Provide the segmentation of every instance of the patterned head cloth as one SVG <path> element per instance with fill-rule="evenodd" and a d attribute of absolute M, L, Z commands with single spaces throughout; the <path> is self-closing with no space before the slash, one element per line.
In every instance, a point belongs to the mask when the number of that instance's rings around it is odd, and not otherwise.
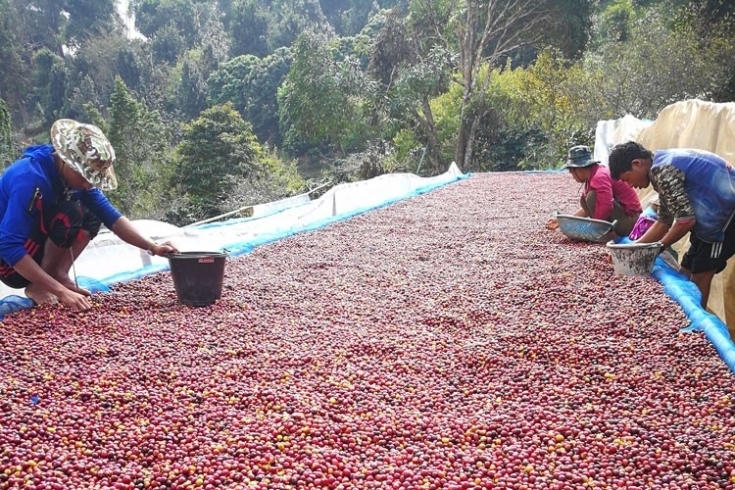
<path fill-rule="evenodd" d="M 65 163 L 71 167 L 96 187 L 107 191 L 117 189 L 117 182 L 113 167 L 115 160 L 115 153 L 113 147 L 99 128 L 93 125 L 80 123 L 70 119 L 60 119 L 53 124 L 51 130 L 51 141 L 57 153 Z"/>

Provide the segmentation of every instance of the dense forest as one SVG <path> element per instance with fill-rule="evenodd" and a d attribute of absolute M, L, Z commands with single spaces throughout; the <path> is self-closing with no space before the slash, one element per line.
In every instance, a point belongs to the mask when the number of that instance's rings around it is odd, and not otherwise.
<path fill-rule="evenodd" d="M 717 0 L 130 0 L 121 16 L 117 0 L 0 0 L 0 157 L 5 165 L 19 157 L 25 145 L 48 141 L 48 130 L 55 118 L 68 117 L 100 125 L 116 148 L 119 187 L 109 198 L 132 218 L 154 218 L 184 224 L 243 206 L 303 192 L 327 179 L 333 182 L 371 177 L 386 172 L 405 171 L 429 175 L 443 172 L 453 160 L 466 172 L 556 167 L 569 144 L 592 143 L 596 121 L 629 115 L 654 119 L 659 110 L 674 101 L 693 98 L 723 102 L 735 99 L 735 1 Z"/>

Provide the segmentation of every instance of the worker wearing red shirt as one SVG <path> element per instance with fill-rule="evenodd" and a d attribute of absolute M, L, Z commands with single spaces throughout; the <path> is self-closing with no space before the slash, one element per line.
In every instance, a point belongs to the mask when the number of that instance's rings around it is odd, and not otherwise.
<path fill-rule="evenodd" d="M 625 182 L 618 180 L 613 180 L 607 167 L 592 159 L 592 153 L 589 147 L 580 145 L 573 147 L 569 150 L 565 166 L 576 181 L 583 185 L 580 201 L 580 208 L 573 215 L 612 222 L 617 221 L 614 231 L 617 236 L 628 236 L 633 229 L 642 211 L 641 203 L 635 190 Z M 547 228 L 555 229 L 559 226 L 555 217 L 547 221 Z"/>

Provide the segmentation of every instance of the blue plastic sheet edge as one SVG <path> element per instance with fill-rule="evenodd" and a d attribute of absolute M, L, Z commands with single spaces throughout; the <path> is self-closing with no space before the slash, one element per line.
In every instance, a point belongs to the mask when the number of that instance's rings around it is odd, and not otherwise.
<path fill-rule="evenodd" d="M 735 344 L 731 338 L 726 324 L 716 316 L 706 311 L 701 305 L 701 294 L 696 285 L 685 276 L 672 268 L 659 256 L 655 261 L 651 276 L 662 285 L 665 293 L 667 294 L 679 304 L 690 322 L 688 326 L 681 330 L 688 331 L 702 331 L 713 346 L 725 364 L 735 373 Z M 615 243 L 630 243 L 629 238 L 617 239 Z"/>
<path fill-rule="evenodd" d="M 701 295 L 697 287 L 686 277 L 671 268 L 661 258 L 657 258 L 651 275 L 663 286 L 665 293 L 679 303 L 691 323 L 685 330 L 703 331 L 706 337 L 713 346 L 725 364 L 735 373 L 735 344 L 731 338 L 726 324 L 716 316 L 706 311 L 701 305 Z"/>
<path fill-rule="evenodd" d="M 248 253 L 259 246 L 301 233 L 317 230 L 330 224 L 349 219 L 358 215 L 382 208 L 409 198 L 418 196 L 447 185 L 469 178 L 472 174 L 467 173 L 423 186 L 403 195 L 372 206 L 368 206 L 344 213 L 306 225 L 259 236 L 252 240 L 225 245 L 224 249 L 232 256 L 242 255 Z M 154 264 L 132 271 L 121 273 L 99 280 L 83 276 L 77 278 L 78 284 L 94 293 L 101 292 L 109 292 L 112 285 L 137 280 L 148 275 L 167 271 L 170 267 L 166 264 Z M 30 299 L 19 296 L 9 296 L 0 301 L 0 321 L 6 314 L 32 307 L 34 303 Z"/>

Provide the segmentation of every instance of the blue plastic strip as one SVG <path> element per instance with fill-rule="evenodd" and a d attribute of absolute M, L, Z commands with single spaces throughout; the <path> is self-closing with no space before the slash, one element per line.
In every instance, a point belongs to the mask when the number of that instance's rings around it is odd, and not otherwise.
<path fill-rule="evenodd" d="M 662 284 L 665 293 L 667 294 L 679 304 L 690 322 L 688 326 L 683 328 L 684 331 L 702 331 L 730 370 L 735 373 L 735 344 L 731 338 L 726 324 L 716 316 L 706 311 L 701 305 L 701 294 L 697 286 L 686 277 L 673 269 L 659 256 L 655 261 L 651 276 Z M 629 238 L 625 237 L 614 240 L 617 243 L 633 243 Z"/>
<path fill-rule="evenodd" d="M 701 305 L 701 295 L 696 285 L 686 277 L 673 270 L 659 256 L 654 265 L 652 276 L 662 284 L 666 293 L 679 303 L 690 321 L 689 330 L 703 331 L 706 337 L 712 344 L 719 355 L 731 371 L 735 372 L 735 344 L 731 338 L 726 324 L 716 316 L 706 311 Z"/>
<path fill-rule="evenodd" d="M 24 308 L 29 308 L 33 306 L 34 302 L 29 298 L 16 295 L 11 295 L 4 298 L 0 302 L 0 320 L 5 317 L 3 315 L 18 311 Z"/>

